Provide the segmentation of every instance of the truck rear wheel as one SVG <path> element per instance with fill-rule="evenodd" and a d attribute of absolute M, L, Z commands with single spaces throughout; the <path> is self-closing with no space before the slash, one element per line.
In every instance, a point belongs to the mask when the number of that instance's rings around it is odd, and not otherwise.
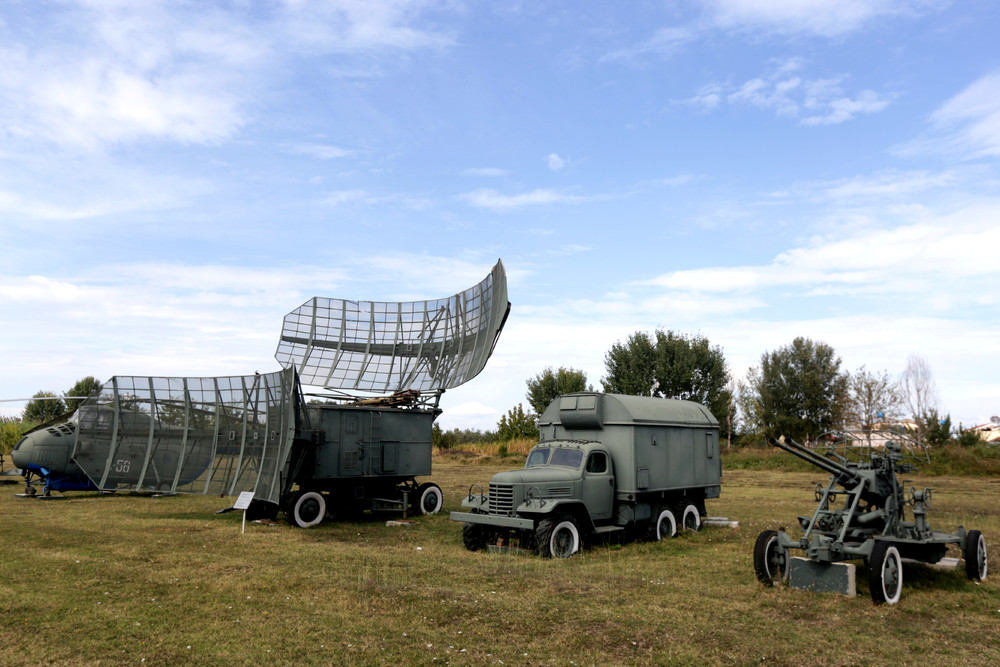
<path fill-rule="evenodd" d="M 647 541 L 659 541 L 663 539 L 676 537 L 677 531 L 677 520 L 672 510 L 665 506 L 659 505 L 654 507 L 654 514 L 647 526 L 646 537 Z"/>
<path fill-rule="evenodd" d="M 677 517 L 680 517 L 680 529 L 687 530 L 693 532 L 699 531 L 701 527 L 701 518 L 700 513 L 696 505 L 691 502 L 682 502 L 678 507 Z"/>
<path fill-rule="evenodd" d="M 568 558 L 580 549 L 580 536 L 579 531 L 573 519 L 565 515 L 560 515 L 552 518 L 546 518 L 539 522 L 535 535 L 536 541 L 536 547 L 540 555 L 545 558 Z"/>

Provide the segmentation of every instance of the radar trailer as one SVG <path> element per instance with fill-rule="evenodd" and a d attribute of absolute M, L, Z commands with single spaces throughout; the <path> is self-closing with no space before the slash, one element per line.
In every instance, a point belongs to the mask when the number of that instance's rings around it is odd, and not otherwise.
<path fill-rule="evenodd" d="M 432 431 L 442 393 L 479 375 L 493 351 L 509 311 L 504 267 L 499 260 L 484 280 L 468 290 L 443 299 L 412 302 L 377 302 L 314 298 L 286 316 L 275 356 L 284 370 L 270 373 L 227 377 L 175 377 L 115 376 L 66 419 L 44 425 L 25 435 L 14 448 L 11 459 L 25 474 L 25 497 L 51 497 L 51 491 L 86 490 L 231 495 L 253 492 L 250 516 L 274 518 L 281 509 L 295 526 L 308 527 L 333 517 L 350 517 L 366 510 L 398 510 L 432 514 L 441 510 L 443 497 L 438 485 L 416 479 L 431 474 Z M 303 386 L 319 388 L 324 392 L 306 394 Z"/>

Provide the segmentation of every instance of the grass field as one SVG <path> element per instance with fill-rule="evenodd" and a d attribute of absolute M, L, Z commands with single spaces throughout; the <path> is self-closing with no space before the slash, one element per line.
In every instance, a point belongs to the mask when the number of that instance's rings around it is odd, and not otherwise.
<path fill-rule="evenodd" d="M 859 565 L 857 598 L 762 587 L 754 577 L 751 552 L 754 539 L 762 529 L 794 524 L 796 516 L 813 510 L 812 485 L 825 479 L 821 473 L 736 470 L 725 473 L 722 499 L 708 502 L 709 514 L 740 520 L 739 528 L 707 527 L 701 532 L 658 543 L 596 544 L 568 560 L 464 551 L 460 526 L 447 520 L 472 482 L 486 483 L 495 471 L 518 467 L 518 460 L 438 455 L 433 478 L 445 490 L 445 511 L 409 527 L 386 527 L 385 516 L 306 529 L 249 523 L 242 535 L 239 513 L 213 514 L 233 499 L 71 493 L 62 501 L 14 499 L 19 486 L 0 486 L 0 665 L 326 664 L 473 665 L 737 664 L 818 665 L 919 664 L 1000 665 L 1000 551 L 1000 478 L 913 477 L 912 485 L 935 487 L 931 526 L 949 531 L 961 524 L 985 533 L 994 572 L 983 584 L 969 582 L 963 573 L 906 567 L 902 601 L 893 607 L 875 607 L 868 596 L 866 571 Z"/>

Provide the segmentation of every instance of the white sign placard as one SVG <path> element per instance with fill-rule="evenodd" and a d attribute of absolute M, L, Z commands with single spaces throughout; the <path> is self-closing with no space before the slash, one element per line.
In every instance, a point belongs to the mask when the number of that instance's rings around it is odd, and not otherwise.
<path fill-rule="evenodd" d="M 255 494 L 250 491 L 241 492 L 233 507 L 238 510 L 246 510 L 249 506 Z"/>

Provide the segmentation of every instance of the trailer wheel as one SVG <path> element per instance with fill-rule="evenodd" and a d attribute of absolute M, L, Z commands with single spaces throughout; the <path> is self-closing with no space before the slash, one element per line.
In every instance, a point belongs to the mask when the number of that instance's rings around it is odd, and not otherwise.
<path fill-rule="evenodd" d="M 560 515 L 552 518 L 547 518 L 540 521 L 535 533 L 537 550 L 543 558 L 568 558 L 580 549 L 580 537 L 578 528 L 572 518 L 565 515 Z"/>
<path fill-rule="evenodd" d="M 294 525 L 303 528 L 314 526 L 322 522 L 326 515 L 326 501 L 324 497 L 321 493 L 313 491 L 299 493 L 292 506 L 292 521 Z"/>
<path fill-rule="evenodd" d="M 681 529 L 693 532 L 699 531 L 701 527 L 701 518 L 700 513 L 695 504 L 691 503 L 681 504 L 682 509 L 677 513 L 681 518 L 680 527 Z"/>
<path fill-rule="evenodd" d="M 417 490 L 418 501 L 417 506 L 421 514 L 428 515 L 432 515 L 438 513 L 442 507 L 443 501 L 443 494 L 439 486 L 433 483 L 426 483 L 419 486 Z"/>
<path fill-rule="evenodd" d="M 465 548 L 470 551 L 477 551 L 485 548 L 487 544 L 486 533 L 485 528 L 480 524 L 466 522 L 463 526 L 462 535 Z"/>
<path fill-rule="evenodd" d="M 894 604 L 899 601 L 901 594 L 903 579 L 902 561 L 898 550 L 892 543 L 881 540 L 876 540 L 869 561 L 869 586 L 871 596 L 875 604 Z"/>
<path fill-rule="evenodd" d="M 647 540 L 652 541 L 659 541 L 666 538 L 672 538 L 676 536 L 677 532 L 677 522 L 673 511 L 667 507 L 660 505 L 654 507 L 654 516 L 647 525 L 646 536 Z"/>
<path fill-rule="evenodd" d="M 768 586 L 773 586 L 776 580 L 786 578 L 788 569 L 787 552 L 779 546 L 777 531 L 772 530 L 765 530 L 759 534 L 754 546 L 753 556 L 755 573 L 759 581 Z"/>
<path fill-rule="evenodd" d="M 987 552 L 985 539 L 979 530 L 972 530 L 967 533 L 963 553 L 967 575 L 970 580 L 981 581 L 985 580 L 987 575 Z"/>

